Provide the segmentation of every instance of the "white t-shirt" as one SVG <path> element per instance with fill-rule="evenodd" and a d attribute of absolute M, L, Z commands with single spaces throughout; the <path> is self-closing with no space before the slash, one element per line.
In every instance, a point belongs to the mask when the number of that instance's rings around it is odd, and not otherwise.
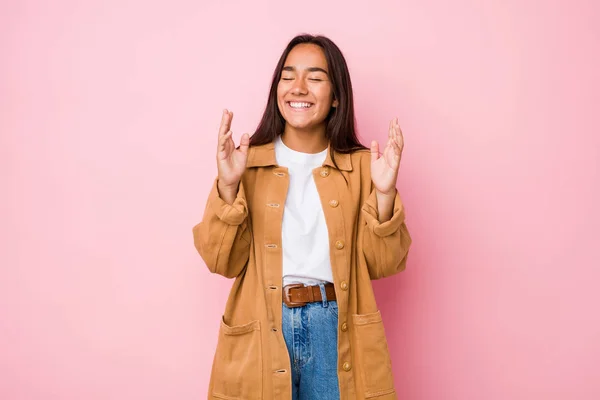
<path fill-rule="evenodd" d="M 326 158 L 327 150 L 313 154 L 298 152 L 288 148 L 279 135 L 275 140 L 275 152 L 278 165 L 288 168 L 290 182 L 283 215 L 282 230 L 283 272 L 283 285 L 298 283 L 309 285 L 333 281 L 330 258 L 328 230 L 318 192 L 312 174 L 312 170 L 322 165 Z"/>

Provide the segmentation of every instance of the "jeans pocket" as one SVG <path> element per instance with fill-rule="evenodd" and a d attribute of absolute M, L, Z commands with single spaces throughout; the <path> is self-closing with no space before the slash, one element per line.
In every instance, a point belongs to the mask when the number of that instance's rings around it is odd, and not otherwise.
<path fill-rule="evenodd" d="M 337 319 L 338 315 L 338 307 L 337 302 L 329 302 L 327 306 L 328 309 L 330 313 L 332 313 Z"/>
<path fill-rule="evenodd" d="M 222 319 L 215 356 L 213 374 L 213 388 L 212 397 L 220 399 L 250 399 L 255 400 L 262 399 L 262 358 L 260 324 L 259 319 L 243 325 L 229 326 Z"/>
<path fill-rule="evenodd" d="M 364 397 L 368 399 L 372 398 L 385 399 L 395 399 L 395 392 L 390 355 L 382 319 L 379 311 L 374 313 L 364 314 L 355 314 L 352 316 L 354 328 L 355 344 L 357 362 L 361 371 L 360 375 L 365 389 Z"/>

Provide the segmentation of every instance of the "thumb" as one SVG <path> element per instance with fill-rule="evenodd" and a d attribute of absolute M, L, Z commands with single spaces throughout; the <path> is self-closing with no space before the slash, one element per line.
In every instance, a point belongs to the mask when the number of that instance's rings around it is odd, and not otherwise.
<path fill-rule="evenodd" d="M 372 140 L 370 149 L 371 155 L 371 162 L 372 162 L 376 161 L 379 157 L 379 146 L 377 141 L 373 141 Z"/>
<path fill-rule="evenodd" d="M 245 155 L 247 155 L 249 147 L 249 142 L 250 142 L 248 133 L 244 133 L 241 138 L 240 143 L 240 151 Z"/>

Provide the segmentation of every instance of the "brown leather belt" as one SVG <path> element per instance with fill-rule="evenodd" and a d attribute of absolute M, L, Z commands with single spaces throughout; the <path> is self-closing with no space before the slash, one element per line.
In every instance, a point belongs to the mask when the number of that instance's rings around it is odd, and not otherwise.
<path fill-rule="evenodd" d="M 282 293 L 283 301 L 289 308 L 300 307 L 312 302 L 319 302 L 323 300 L 321 294 L 320 286 L 305 286 L 301 284 L 291 284 L 283 287 Z M 325 292 L 328 301 L 336 301 L 335 289 L 333 284 L 329 283 L 325 285 Z"/>

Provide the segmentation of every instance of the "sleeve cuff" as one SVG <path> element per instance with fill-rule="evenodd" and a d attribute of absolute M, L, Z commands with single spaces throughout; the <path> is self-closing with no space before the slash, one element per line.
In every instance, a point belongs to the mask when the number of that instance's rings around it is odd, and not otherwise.
<path fill-rule="evenodd" d="M 362 208 L 362 213 L 367 225 L 368 229 L 378 236 L 383 237 L 389 236 L 399 230 L 405 220 L 405 212 L 404 207 L 398 192 L 397 192 L 394 200 L 393 211 L 391 219 L 382 223 L 378 221 L 379 216 L 378 213 L 376 192 L 373 190 Z"/>
<path fill-rule="evenodd" d="M 219 195 L 217 185 L 218 179 L 215 179 L 209 197 L 210 208 L 220 220 L 229 225 L 240 225 L 246 218 L 248 214 L 247 205 L 243 184 L 241 182 L 238 191 L 237 196 L 232 205 L 225 202 Z"/>

